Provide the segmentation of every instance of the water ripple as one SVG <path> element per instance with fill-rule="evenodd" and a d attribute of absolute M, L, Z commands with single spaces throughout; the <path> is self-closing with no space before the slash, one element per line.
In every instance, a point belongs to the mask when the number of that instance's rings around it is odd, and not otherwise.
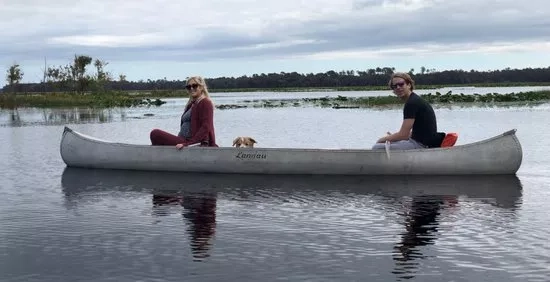
<path fill-rule="evenodd" d="M 546 263 L 548 247 L 540 233 L 529 233 L 520 225 L 521 185 L 516 178 L 468 179 L 429 179 L 435 189 L 426 188 L 426 179 L 414 178 L 393 180 L 385 178 L 311 178 L 304 180 L 293 176 L 283 177 L 226 176 L 146 173 L 67 169 L 62 174 L 63 209 L 44 214 L 23 209 L 2 217 L 3 222 L 12 222 L 0 233 L 9 246 L 0 242 L 0 248 L 14 259 L 11 266 L 23 261 L 30 267 L 40 265 L 41 277 L 54 279 L 67 275 L 79 280 L 174 280 L 178 277 L 186 277 L 203 281 L 220 279 L 227 276 L 246 280 L 264 276 L 320 281 L 347 280 L 357 277 L 373 280 L 387 280 L 387 274 L 380 273 L 380 269 L 388 269 L 398 279 L 416 278 L 424 280 L 438 280 L 444 273 L 468 280 L 467 270 L 493 272 L 492 276 L 536 281 L 549 273 Z M 39 276 L 23 275 L 25 270 L 11 270 L 8 281 L 38 280 Z M 182 267 L 180 262 L 195 262 Z M 220 265 L 215 270 L 205 265 Z M 182 188 L 181 183 L 193 183 Z M 521 242 L 536 242 L 530 245 Z"/>

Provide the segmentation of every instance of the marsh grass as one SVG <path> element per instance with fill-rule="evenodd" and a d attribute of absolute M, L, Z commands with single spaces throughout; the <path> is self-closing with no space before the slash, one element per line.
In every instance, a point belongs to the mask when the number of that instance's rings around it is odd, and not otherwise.
<path fill-rule="evenodd" d="M 219 89 L 211 88 L 210 92 L 214 93 L 215 92 L 321 92 L 344 91 L 371 91 L 388 90 L 388 85 L 370 85 L 368 86 L 352 86 L 318 87 L 284 87 L 262 88 L 243 88 Z M 429 85 L 429 84 L 422 85 L 416 84 L 415 89 L 436 89 L 454 87 L 458 88 L 481 87 L 514 87 L 537 86 L 550 86 L 550 83 L 535 83 L 531 82 L 517 83 L 510 83 L 505 82 L 501 83 L 484 83 L 462 84 Z"/>
<path fill-rule="evenodd" d="M 422 94 L 420 96 L 430 103 L 435 104 L 470 103 L 488 103 L 515 102 L 529 102 L 550 100 L 550 91 L 533 91 L 531 92 L 525 92 L 504 94 L 490 93 L 482 95 L 478 94 L 469 95 L 461 94 L 453 94 L 450 92 L 443 94 L 436 92 L 436 94 Z M 350 97 L 349 102 L 354 104 L 364 106 L 372 106 L 392 104 L 399 104 L 403 102 L 394 96 L 382 96 L 380 97 L 362 97 L 354 99 Z"/>
<path fill-rule="evenodd" d="M 74 107 L 107 108 L 116 107 L 160 106 L 166 102 L 159 99 L 165 97 L 188 97 L 187 91 L 178 90 L 157 90 L 155 91 L 143 91 L 121 92 L 115 91 L 104 93 L 88 93 L 84 94 L 64 93 L 26 94 L 13 95 L 9 94 L 0 94 L 0 108 L 35 107 L 41 108 Z M 396 96 L 390 95 L 386 96 L 348 97 L 339 94 L 337 97 L 306 98 L 299 99 L 273 100 L 258 99 L 245 101 L 245 105 L 217 105 L 221 109 L 229 109 L 247 107 L 263 107 L 267 108 L 278 107 L 288 107 L 313 106 L 339 108 L 374 107 L 403 104 Z M 482 95 L 478 94 L 469 95 L 461 94 L 454 94 L 450 91 L 444 94 L 438 92 L 420 95 L 432 104 L 484 104 L 509 103 L 519 102 L 524 103 L 550 101 L 550 90 L 504 94 L 492 93 Z"/>
<path fill-rule="evenodd" d="M 146 105 L 161 105 L 165 103 L 159 99 L 149 98 L 144 98 L 148 95 L 133 95 L 126 93 L 114 92 L 98 94 L 94 93 L 81 94 L 63 93 L 31 94 L 15 95 L 0 95 L 0 108 L 6 108 L 29 107 L 46 108 L 69 107 L 75 106 L 80 107 L 100 108 L 121 107 L 132 107 Z"/>
<path fill-rule="evenodd" d="M 249 107 L 262 107 L 266 108 L 292 106 L 294 107 L 303 106 L 309 106 L 338 108 L 376 108 L 381 109 L 403 104 L 404 103 L 395 96 L 390 96 L 348 97 L 339 95 L 335 97 L 306 98 L 281 101 L 277 100 L 255 100 L 243 105 L 218 105 L 217 107 L 221 109 L 227 109 Z M 534 91 L 530 92 L 525 92 L 505 94 L 491 93 L 483 95 L 477 94 L 469 95 L 448 93 L 444 94 L 437 92 L 434 94 L 425 94 L 419 95 L 430 103 L 438 106 L 451 105 L 460 105 L 461 107 L 474 106 L 488 106 L 511 105 L 521 106 L 522 105 L 534 105 L 550 101 L 550 91 Z"/>

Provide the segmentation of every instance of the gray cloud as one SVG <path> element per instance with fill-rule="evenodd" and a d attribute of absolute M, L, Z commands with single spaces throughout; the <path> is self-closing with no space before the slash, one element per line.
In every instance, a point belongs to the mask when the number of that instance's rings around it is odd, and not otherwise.
<path fill-rule="evenodd" d="M 400 48 L 419 48 L 429 45 L 445 46 L 470 44 L 476 46 L 498 42 L 518 43 L 550 40 L 550 12 L 544 8 L 547 2 L 540 0 L 530 1 L 529 5 L 509 0 L 499 1 L 498 5 L 488 2 L 469 0 L 456 1 L 426 0 L 365 0 L 301 2 L 287 0 L 258 2 L 252 1 L 203 1 L 197 4 L 176 4 L 166 1 L 135 1 L 131 6 L 122 1 L 83 1 L 66 5 L 61 2 L 49 7 L 38 1 L 26 0 L 7 4 L 7 8 L 0 11 L 0 23 L 7 28 L 0 31 L 0 62 L 10 62 L 14 60 L 40 60 L 45 57 L 60 60 L 70 60 L 75 53 L 86 54 L 108 60 L 165 60 L 202 61 L 210 59 L 263 58 L 294 56 L 304 56 L 309 54 L 355 50 L 384 50 Z"/>

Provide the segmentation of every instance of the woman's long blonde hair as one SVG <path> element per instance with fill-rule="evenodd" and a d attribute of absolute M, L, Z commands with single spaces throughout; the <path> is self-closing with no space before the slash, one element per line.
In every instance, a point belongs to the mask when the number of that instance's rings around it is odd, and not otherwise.
<path fill-rule="evenodd" d="M 199 96 L 197 102 L 203 99 L 204 98 L 210 98 L 207 85 L 203 77 L 199 76 L 192 76 L 187 79 L 186 84 L 187 85 L 188 85 L 192 82 L 194 82 L 200 85 L 201 87 L 201 96 Z M 186 105 L 186 107 L 190 105 L 193 101 L 193 97 L 189 95 L 189 99 Z"/>

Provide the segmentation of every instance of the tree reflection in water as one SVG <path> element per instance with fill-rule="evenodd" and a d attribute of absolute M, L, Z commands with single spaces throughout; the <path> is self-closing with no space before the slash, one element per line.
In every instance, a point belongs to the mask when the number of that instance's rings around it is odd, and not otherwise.
<path fill-rule="evenodd" d="M 167 195 L 153 194 L 153 204 L 156 209 L 155 215 L 162 216 L 167 214 L 160 209 L 162 206 L 171 205 L 169 206 L 179 205 L 183 207 L 182 211 L 182 215 L 188 226 L 187 230 L 190 238 L 192 253 L 194 260 L 200 261 L 210 256 L 209 252 L 212 245 L 212 240 L 215 234 L 216 220 L 216 209 L 217 199 L 215 193 L 206 193 L 202 194 L 174 195 Z"/>
<path fill-rule="evenodd" d="M 113 121 L 115 117 L 113 109 L 71 108 L 73 109 L 44 109 L 43 116 L 44 114 L 44 122 L 47 124 L 54 124 L 77 123 L 100 123 L 109 122 Z"/>
<path fill-rule="evenodd" d="M 44 108 L 40 109 L 30 108 L 15 108 L 17 109 L 12 109 L 5 113 L 0 111 L 0 125 L 4 125 L 12 127 L 18 127 L 32 125 L 58 125 L 73 124 L 96 123 L 106 123 L 118 120 L 123 121 L 127 119 L 126 109 L 118 108 Z"/>
<path fill-rule="evenodd" d="M 17 109 L 12 109 L 10 112 L 10 126 L 15 127 L 20 126 L 21 124 L 21 118 L 18 109 L 16 108 Z"/>

